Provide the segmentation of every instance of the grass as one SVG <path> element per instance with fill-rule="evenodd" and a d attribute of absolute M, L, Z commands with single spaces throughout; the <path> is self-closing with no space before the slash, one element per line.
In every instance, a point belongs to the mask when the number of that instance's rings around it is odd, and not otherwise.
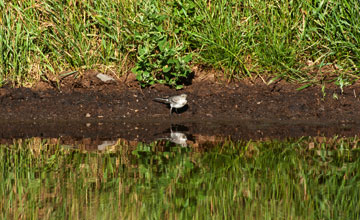
<path fill-rule="evenodd" d="M 0 218 L 5 219 L 52 219 L 56 218 L 79 219 L 195 219 L 358 219 L 360 211 L 358 205 L 360 198 L 359 183 L 360 177 L 358 171 L 360 164 L 359 138 L 328 138 L 304 138 L 296 140 L 254 142 L 224 142 L 209 148 L 190 148 L 162 146 L 157 143 L 145 144 L 139 143 L 134 147 L 121 142 L 105 151 L 99 152 L 86 152 L 70 149 L 53 140 L 44 140 L 37 138 L 16 141 L 9 145 L 1 145 L 0 150 L 1 163 L 0 188 Z"/>
<path fill-rule="evenodd" d="M 178 0 L 170 1 L 152 0 L 134 1 L 130 0 L 120 1 L 65 1 L 61 3 L 53 0 L 39 1 L 32 0 L 20 1 L 0 1 L 0 84 L 7 80 L 22 84 L 29 84 L 40 79 L 42 74 L 57 76 L 64 71 L 79 71 L 95 68 L 105 72 L 109 69 L 118 75 L 124 74 L 139 62 L 139 48 L 149 47 L 154 48 L 151 52 L 155 57 L 160 51 L 150 45 L 165 38 L 176 53 L 172 55 L 176 60 L 192 53 L 193 57 L 192 65 L 203 65 L 222 70 L 229 79 L 249 77 L 279 77 L 300 82 L 315 83 L 327 81 L 345 85 L 359 78 L 360 56 L 360 4 L 357 0 L 339 1 L 302 0 L 298 1 L 259 1 L 255 0 L 243 1 L 218 1 Z M 146 77 L 150 75 L 158 77 L 159 67 L 151 67 L 152 73 L 145 72 Z M 153 65 L 154 61 L 162 64 L 162 60 L 153 60 L 149 59 L 147 65 Z M 181 84 L 176 79 L 184 73 L 174 73 L 176 83 Z"/>

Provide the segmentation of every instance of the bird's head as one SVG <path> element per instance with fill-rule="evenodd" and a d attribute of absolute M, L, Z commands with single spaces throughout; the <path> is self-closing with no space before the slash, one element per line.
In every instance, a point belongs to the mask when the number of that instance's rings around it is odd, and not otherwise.
<path fill-rule="evenodd" d="M 181 94 L 180 96 L 185 99 L 187 98 L 187 94 Z"/>

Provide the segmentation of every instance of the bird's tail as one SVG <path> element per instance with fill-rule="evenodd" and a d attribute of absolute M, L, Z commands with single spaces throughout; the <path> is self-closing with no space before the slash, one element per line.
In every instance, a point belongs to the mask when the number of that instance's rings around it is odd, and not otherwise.
<path fill-rule="evenodd" d="M 155 101 L 163 103 L 169 103 L 168 99 L 166 98 L 154 98 L 153 101 Z"/>

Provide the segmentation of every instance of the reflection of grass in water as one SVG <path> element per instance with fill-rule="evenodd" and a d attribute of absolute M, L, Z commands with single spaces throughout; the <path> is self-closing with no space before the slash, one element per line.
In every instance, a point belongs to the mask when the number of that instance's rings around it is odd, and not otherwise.
<path fill-rule="evenodd" d="M 136 218 L 163 219 L 172 218 L 183 219 L 212 217 L 218 219 L 228 216 L 237 219 L 357 219 L 360 209 L 358 205 L 360 198 L 358 170 L 360 166 L 358 139 L 316 139 L 305 138 L 300 140 L 253 142 L 226 142 L 211 149 L 199 150 L 188 148 L 160 146 L 155 143 L 148 145 L 143 143 L 134 148 L 121 143 L 116 150 L 101 152 L 85 152 L 63 148 L 57 144 L 49 144 L 50 140 L 31 139 L 0 148 L 1 161 L 0 166 L 2 173 L 0 177 L 0 198 L 1 218 L 34 218 L 100 219 L 119 218 Z"/>

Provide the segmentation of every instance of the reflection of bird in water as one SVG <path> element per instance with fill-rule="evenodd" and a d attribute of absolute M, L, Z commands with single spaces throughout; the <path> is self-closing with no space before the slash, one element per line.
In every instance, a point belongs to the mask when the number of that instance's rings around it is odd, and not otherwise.
<path fill-rule="evenodd" d="M 98 150 L 103 151 L 101 150 L 106 150 L 107 147 L 113 145 L 117 144 L 116 143 L 116 141 L 102 141 L 101 144 L 100 143 L 97 147 Z"/>
<path fill-rule="evenodd" d="M 187 94 L 182 94 L 180 95 L 172 96 L 168 98 L 155 98 L 154 101 L 156 101 L 168 104 L 170 105 L 170 116 L 173 108 L 175 108 L 176 113 L 177 111 L 176 109 L 184 107 L 187 103 Z"/>
<path fill-rule="evenodd" d="M 173 127 L 174 128 L 177 130 L 178 127 L 182 127 L 185 128 L 186 131 L 188 129 L 184 126 L 178 125 L 171 125 L 170 130 L 170 137 L 159 138 L 158 140 L 167 140 L 175 144 L 180 145 L 183 147 L 185 147 L 187 146 L 187 142 L 188 138 L 186 134 L 182 132 L 178 131 L 173 131 Z M 169 130 L 167 128 L 167 131 L 162 134 L 166 133 L 169 134 Z M 183 128 L 182 130 L 184 130 Z"/>
<path fill-rule="evenodd" d="M 182 147 L 186 147 L 187 145 L 186 140 L 187 142 L 187 137 L 184 133 L 180 132 L 172 132 L 171 130 L 170 138 L 168 138 L 166 139 L 176 144 L 178 144 L 182 146 Z"/>

